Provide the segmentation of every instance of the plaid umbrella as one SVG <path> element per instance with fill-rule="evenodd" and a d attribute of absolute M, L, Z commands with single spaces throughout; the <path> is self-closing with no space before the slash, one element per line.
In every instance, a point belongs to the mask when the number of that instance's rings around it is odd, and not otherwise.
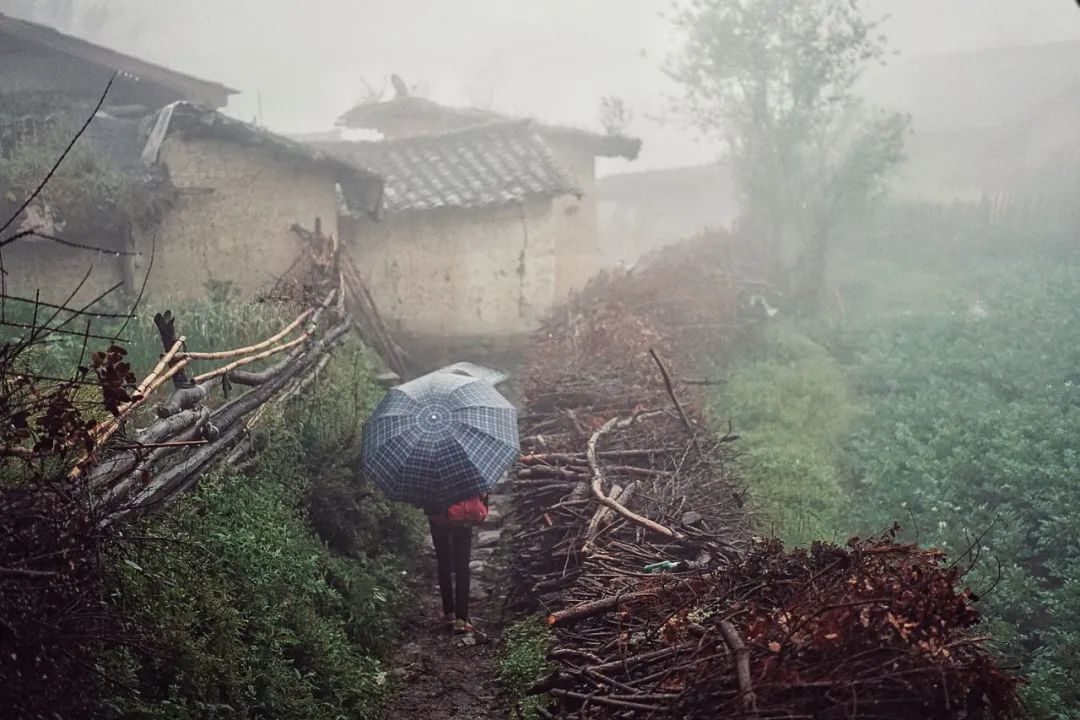
<path fill-rule="evenodd" d="M 363 471 L 390 498 L 425 507 L 442 507 L 489 491 L 520 455 L 516 410 L 492 385 L 474 377 L 435 372 L 391 389 L 365 424 L 362 437 Z"/>

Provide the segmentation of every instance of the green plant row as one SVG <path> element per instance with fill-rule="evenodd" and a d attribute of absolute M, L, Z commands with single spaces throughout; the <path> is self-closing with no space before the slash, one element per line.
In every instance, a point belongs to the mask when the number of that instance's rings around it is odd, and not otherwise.
<path fill-rule="evenodd" d="M 870 292 L 861 303 L 794 325 L 776 326 L 730 370 L 728 386 L 713 399 L 713 415 L 724 423 L 730 416 L 743 435 L 748 493 L 762 529 L 800 546 L 818 538 L 873 533 L 899 520 L 910 539 L 946 550 L 952 560 L 973 567 L 966 579 L 982 597 L 987 628 L 1004 654 L 1022 666 L 1031 680 L 1025 695 L 1034 716 L 1049 718 L 1080 718 L 1080 666 L 1075 649 L 1080 641 L 1080 469 L 1076 440 L 1080 431 L 1080 265 L 1067 256 L 991 262 L 946 273 L 925 266 L 863 280 Z M 858 265 L 846 270 L 858 277 Z"/>

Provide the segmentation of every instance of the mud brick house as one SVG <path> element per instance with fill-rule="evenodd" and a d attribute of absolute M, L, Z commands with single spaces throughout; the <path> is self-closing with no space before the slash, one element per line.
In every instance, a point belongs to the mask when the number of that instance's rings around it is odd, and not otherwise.
<path fill-rule="evenodd" d="M 39 238 L 26 238 L 2 248 L 8 292 L 31 297 L 40 288 L 46 301 L 62 300 L 92 266 L 90 277 L 75 301 L 88 300 L 119 282 L 130 293 L 137 292 L 153 257 L 146 290 L 151 297 L 203 296 L 210 282 L 228 283 L 246 296 L 269 288 L 303 253 L 290 228 L 295 223 L 310 228 L 318 217 L 324 232 L 338 234 L 338 217 L 379 215 L 383 181 L 372 173 L 334 159 L 310 147 L 217 113 L 235 90 L 133 58 L 42 26 L 0 14 L 0 211 L 17 208 L 28 187 L 15 187 L 4 173 L 6 160 L 28 147 L 42 146 L 50 133 L 60 133 L 65 142 L 97 103 L 110 77 L 117 75 L 105 102 L 78 143 L 82 161 L 92 162 L 121 197 L 111 198 L 82 194 L 77 202 L 92 209 L 63 207 L 50 187 L 15 227 L 38 229 L 70 241 L 93 245 L 108 252 L 93 253 Z"/>
<path fill-rule="evenodd" d="M 8 289 L 28 297 L 40 289 L 49 300 L 63 297 L 92 265 L 91 275 L 79 298 L 91 297 L 119 282 L 129 293 L 138 290 L 148 269 L 146 291 L 151 298 L 202 297 L 210 283 L 228 283 L 244 297 L 268 290 L 304 253 L 291 228 L 295 223 L 310 228 L 318 218 L 325 233 L 338 235 L 338 219 L 357 215 L 374 218 L 380 214 L 383 183 L 378 176 L 332 158 L 312 148 L 212 111 L 176 102 L 143 119 L 129 120 L 98 113 L 82 140 L 111 171 L 124 174 L 130 186 L 160 199 L 154 215 L 117 228 L 117 236 L 91 238 L 96 246 L 124 253 L 120 255 L 90 253 L 43 239 L 28 238 L 3 248 L 5 267 L 19 270 L 9 275 Z M 79 242 L 88 239 L 79 227 L 50 227 L 51 232 Z"/>
<path fill-rule="evenodd" d="M 542 124 L 476 109 L 447 107 L 400 91 L 393 100 L 361 104 L 341 116 L 339 126 L 380 132 L 384 140 L 364 142 L 318 142 L 314 145 L 360 168 L 368 168 L 386 179 L 385 216 L 377 226 L 368 219 L 350 219 L 342 225 L 343 234 L 358 269 L 364 276 L 383 314 L 406 340 L 421 345 L 455 340 L 458 346 L 528 333 L 550 308 L 604 266 L 598 243 L 595 166 L 597 157 L 637 158 L 640 140 Z"/>
<path fill-rule="evenodd" d="M 732 228 L 738 216 L 738 195 L 730 168 L 726 163 L 715 162 L 696 166 L 669 168 L 613 174 L 600 179 L 597 189 L 600 246 L 606 261 L 615 266 L 633 266 L 640 258 L 657 249 L 696 235 L 707 229 Z"/>
<path fill-rule="evenodd" d="M 146 166 L 162 168 L 175 192 L 175 201 L 156 225 L 142 230 L 137 240 L 138 255 L 134 275 L 141 276 L 153 245 L 154 268 L 148 288 L 156 294 L 180 297 L 202 295 L 209 282 L 228 282 L 245 297 L 267 289 L 305 254 L 291 228 L 296 223 L 311 229 L 317 218 L 324 233 L 340 237 L 337 219 L 358 216 L 375 220 L 381 212 L 383 181 L 377 175 L 335 159 L 317 150 L 246 123 L 181 102 L 160 110 L 148 135 L 141 157 Z"/>

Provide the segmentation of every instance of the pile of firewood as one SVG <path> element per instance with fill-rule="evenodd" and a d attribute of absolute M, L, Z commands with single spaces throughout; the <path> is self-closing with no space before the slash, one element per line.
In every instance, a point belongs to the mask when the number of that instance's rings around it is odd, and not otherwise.
<path fill-rule="evenodd" d="M 532 689 L 555 697 L 561 714 L 589 717 L 922 718 L 963 718 L 995 713 L 1005 717 L 1017 710 L 1017 678 L 999 668 L 971 629 L 980 621 L 970 590 L 957 591 L 961 570 L 944 564 L 938 552 L 894 543 L 889 537 L 869 542 L 852 541 L 847 548 L 817 543 L 810 551 L 786 551 L 778 541 L 758 541 L 733 567 L 639 579 L 634 589 L 555 612 L 550 619 L 557 629 L 556 670 Z"/>
<path fill-rule="evenodd" d="M 777 542 L 751 538 L 733 468 L 737 436 L 728 428 L 713 427 L 704 414 L 703 388 L 713 382 L 700 371 L 755 324 L 744 298 L 759 288 L 738 279 L 750 269 L 727 259 L 734 245 L 725 237 L 705 237 L 666 251 L 634 273 L 602 277 L 548 319 L 534 341 L 525 378 L 525 407 L 521 420 L 524 455 L 514 480 L 514 554 L 507 605 L 516 612 L 546 612 L 553 635 L 555 672 L 538 680 L 532 691 L 550 696 L 549 717 L 628 717 L 967 717 L 979 711 L 1014 708 L 1016 680 L 1000 670 L 969 629 L 979 620 L 970 592 L 958 590 L 960 571 L 945 566 L 937 553 L 882 540 L 788 552 Z"/>

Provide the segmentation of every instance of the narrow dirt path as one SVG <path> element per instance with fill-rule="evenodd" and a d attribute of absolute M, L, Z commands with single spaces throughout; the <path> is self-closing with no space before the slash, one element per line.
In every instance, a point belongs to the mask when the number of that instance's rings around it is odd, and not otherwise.
<path fill-rule="evenodd" d="M 388 717 L 394 720 L 449 720 L 506 720 L 510 712 L 500 704 L 498 683 L 501 621 L 499 597 L 492 595 L 498 570 L 495 566 L 496 548 L 500 539 L 502 520 L 509 511 L 509 498 L 498 486 L 491 497 L 491 514 L 487 522 L 474 533 L 470 612 L 474 624 L 488 636 L 488 643 L 460 647 L 457 638 L 440 626 L 441 611 L 433 548 L 429 546 L 412 583 L 415 611 L 402 629 L 402 643 L 390 658 L 391 674 L 399 688 Z M 477 358 L 475 362 L 507 372 L 510 378 L 498 388 L 520 410 L 522 400 L 521 357 L 520 348 L 501 354 Z M 474 360 L 466 355 L 459 360 Z"/>
<path fill-rule="evenodd" d="M 500 708 L 497 683 L 499 647 L 496 600 L 486 598 L 486 589 L 474 580 L 471 613 L 477 626 L 488 634 L 490 642 L 471 646 L 460 646 L 456 637 L 440 626 L 441 608 L 435 576 L 433 554 L 429 552 L 413 584 L 417 609 L 403 629 L 403 643 L 391 657 L 392 675 L 400 688 L 389 715 L 393 720 L 443 720 L 448 719 L 505 720 L 507 712 Z"/>

